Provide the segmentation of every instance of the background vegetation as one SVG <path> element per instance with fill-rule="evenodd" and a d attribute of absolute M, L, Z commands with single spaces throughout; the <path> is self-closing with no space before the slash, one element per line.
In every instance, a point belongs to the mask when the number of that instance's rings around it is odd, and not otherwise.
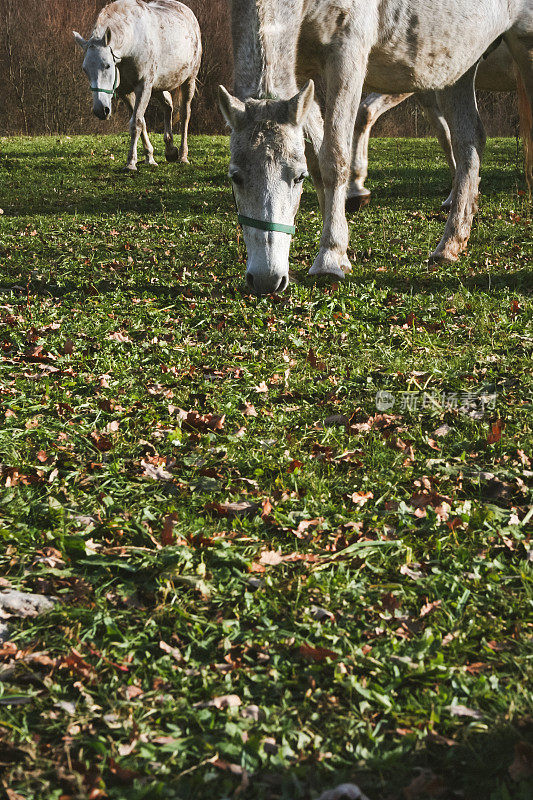
<path fill-rule="evenodd" d="M 0 135 L 13 134 L 113 132 L 123 130 L 127 114 L 122 106 L 119 115 L 104 126 L 91 115 L 91 99 L 86 79 L 81 69 L 82 56 L 72 37 L 72 30 L 76 29 L 88 37 L 98 12 L 105 2 L 98 0 L 0 0 Z M 223 125 L 216 103 L 216 87 L 220 82 L 230 87 L 232 69 L 227 0 L 189 0 L 188 4 L 197 16 L 203 33 L 204 56 L 192 120 L 192 131 L 207 133 L 223 132 Z M 489 135 L 515 135 L 517 127 L 516 104 L 508 95 L 484 94 L 480 98 L 481 110 Z M 426 136 L 429 128 L 414 103 L 409 101 L 381 118 L 375 129 L 377 135 Z M 161 114 L 153 108 L 150 113 L 150 126 L 162 130 Z"/>

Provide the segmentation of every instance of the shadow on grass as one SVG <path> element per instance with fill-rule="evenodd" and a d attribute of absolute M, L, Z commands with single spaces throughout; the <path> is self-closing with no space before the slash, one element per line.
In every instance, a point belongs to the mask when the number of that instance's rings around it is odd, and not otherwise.
<path fill-rule="evenodd" d="M 83 298 L 90 296 L 121 293 L 142 294 L 169 299 L 189 301 L 194 296 L 232 297 L 241 292 L 244 285 L 242 277 L 230 276 L 231 283 L 225 283 L 223 291 L 219 284 L 209 281 L 177 284 L 173 285 L 102 280 L 95 276 L 95 280 L 85 279 L 83 283 L 70 281 L 61 284 L 33 281 L 30 271 L 20 273 L 19 277 L 11 282 L 0 281 L 0 294 L 11 294 L 30 293 L 36 296 L 62 298 L 70 295 Z M 483 292 L 507 289 L 530 296 L 533 291 L 533 270 L 523 269 L 510 273 L 483 273 L 476 275 L 431 275 L 419 277 L 404 277 L 392 273 L 375 272 L 368 267 L 363 274 L 354 275 L 348 281 L 371 284 L 379 289 L 389 289 L 401 294 L 429 294 L 444 291 L 458 291 L 465 288 L 472 292 Z M 306 271 L 291 272 L 291 284 L 325 287 L 338 281 L 325 277 L 308 276 Z M 244 263 L 242 269 L 244 275 Z"/>
<path fill-rule="evenodd" d="M 344 783 L 355 783 L 367 794 L 370 800 L 425 800 L 431 798 L 444 800 L 530 800 L 533 778 L 527 779 L 527 765 L 524 761 L 521 780 L 514 780 L 508 770 L 515 760 L 515 745 L 520 742 L 533 743 L 533 722 L 530 718 L 488 732 L 468 734 L 460 744 L 453 744 L 452 740 L 438 742 L 438 737 L 423 746 L 403 747 L 355 766 L 339 772 L 329 772 L 324 762 L 313 765 L 306 763 L 292 770 L 262 772 L 251 777 L 249 790 L 240 796 L 272 800 L 310 800 L 319 796 L 320 791 L 328 790 Z M 411 784 L 418 777 L 417 786 Z M 344 800 L 342 795 L 335 800 Z"/>
<path fill-rule="evenodd" d="M 243 773 L 220 758 L 217 767 L 207 764 L 204 768 L 188 770 L 189 775 L 161 778 L 146 786 L 138 793 L 130 787 L 113 786 L 113 775 L 105 776 L 112 800 L 136 800 L 141 797 L 201 800 L 208 796 L 208 786 L 219 797 L 239 797 L 243 800 L 315 800 L 322 793 L 345 783 L 354 783 L 373 800 L 530 800 L 532 783 L 527 776 L 527 757 L 521 765 L 521 778 L 511 767 L 512 777 L 509 770 L 516 758 L 515 746 L 521 741 L 527 750 L 533 740 L 533 721 L 529 718 L 487 732 L 467 734 L 459 745 L 438 736 L 424 745 L 413 745 L 410 750 L 405 738 L 402 745 L 365 762 L 360 760 L 341 771 L 331 771 L 326 761 L 305 761 L 290 769 L 283 768 L 258 771 L 243 781 Z M 349 794 L 340 794 L 334 800 L 352 800 Z"/>

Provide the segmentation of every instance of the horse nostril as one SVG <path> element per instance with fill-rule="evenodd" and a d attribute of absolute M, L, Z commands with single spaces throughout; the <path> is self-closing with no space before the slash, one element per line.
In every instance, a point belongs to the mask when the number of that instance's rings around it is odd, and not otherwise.
<path fill-rule="evenodd" d="M 252 273 L 248 272 L 246 274 L 246 282 L 250 290 L 254 291 L 254 278 Z"/>
<path fill-rule="evenodd" d="M 109 116 L 111 109 L 108 107 L 104 107 L 104 114 L 106 117 Z"/>

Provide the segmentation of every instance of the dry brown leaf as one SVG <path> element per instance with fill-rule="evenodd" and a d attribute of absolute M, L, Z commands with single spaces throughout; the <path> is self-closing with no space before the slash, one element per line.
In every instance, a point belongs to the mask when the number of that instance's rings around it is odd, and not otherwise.
<path fill-rule="evenodd" d="M 426 601 L 426 602 L 422 607 L 420 611 L 419 617 L 422 618 L 428 614 L 434 609 L 440 606 L 443 600 L 435 600 L 437 601 L 430 602 Z"/>
<path fill-rule="evenodd" d="M 261 554 L 259 561 L 260 564 L 265 565 L 271 565 L 273 566 L 282 563 L 283 557 L 280 551 L 270 551 L 264 550 Z"/>
<path fill-rule="evenodd" d="M 182 655 L 178 648 L 170 646 L 162 640 L 160 640 L 159 645 L 160 649 L 164 652 L 173 657 L 179 664 L 183 659 Z"/>
<path fill-rule="evenodd" d="M 143 468 L 143 475 L 152 479 L 165 482 L 171 481 L 173 477 L 171 473 L 164 469 L 162 465 L 156 466 L 146 461 L 141 460 L 141 465 Z"/>
<path fill-rule="evenodd" d="M 127 699 L 131 700 L 135 698 L 143 696 L 144 694 L 143 690 L 139 687 L 134 685 L 128 685 L 125 689 L 124 693 Z"/>
<path fill-rule="evenodd" d="M 171 546 L 174 542 L 174 527 L 178 517 L 177 512 L 173 512 L 172 514 L 166 516 L 163 523 L 163 527 L 161 535 L 161 544 L 164 546 Z"/>
<path fill-rule="evenodd" d="M 222 503 L 215 502 L 211 502 L 206 505 L 206 510 L 216 514 L 216 515 L 230 518 L 248 516 L 253 516 L 258 512 L 259 508 L 258 503 L 245 501 L 239 502 L 231 502 L 227 501 Z"/>
<path fill-rule="evenodd" d="M 364 506 L 368 501 L 368 500 L 373 498 L 373 494 L 370 490 L 369 492 L 354 492 L 350 497 L 353 503 L 359 507 Z"/>
<path fill-rule="evenodd" d="M 215 707 L 221 709 L 225 709 L 239 707 L 242 703 L 241 698 L 235 694 L 229 694 L 227 695 L 217 696 L 206 702 L 195 703 L 194 706 L 200 708 Z"/>
<path fill-rule="evenodd" d="M 491 430 L 487 436 L 487 444 L 493 444 L 498 443 L 501 439 L 502 432 L 504 427 L 503 420 L 499 419 L 491 425 Z"/>
<path fill-rule="evenodd" d="M 299 648 L 300 655 L 312 661 L 318 662 L 322 662 L 328 659 L 338 659 L 339 654 L 327 648 L 320 646 L 315 647 L 307 644 L 302 644 Z"/>

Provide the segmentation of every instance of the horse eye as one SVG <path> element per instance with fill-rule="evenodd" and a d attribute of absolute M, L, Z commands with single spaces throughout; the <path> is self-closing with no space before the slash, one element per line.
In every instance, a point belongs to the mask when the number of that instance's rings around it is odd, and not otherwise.
<path fill-rule="evenodd" d="M 294 183 L 297 184 L 301 183 L 304 181 L 308 174 L 307 172 L 304 172 L 294 178 Z"/>
<path fill-rule="evenodd" d="M 110 64 L 106 64 L 105 66 L 104 64 L 104 69 L 106 70 L 110 69 Z"/>
<path fill-rule="evenodd" d="M 235 185 L 240 186 L 243 184 L 243 178 L 241 174 L 237 172 L 230 174 L 230 178 Z"/>

